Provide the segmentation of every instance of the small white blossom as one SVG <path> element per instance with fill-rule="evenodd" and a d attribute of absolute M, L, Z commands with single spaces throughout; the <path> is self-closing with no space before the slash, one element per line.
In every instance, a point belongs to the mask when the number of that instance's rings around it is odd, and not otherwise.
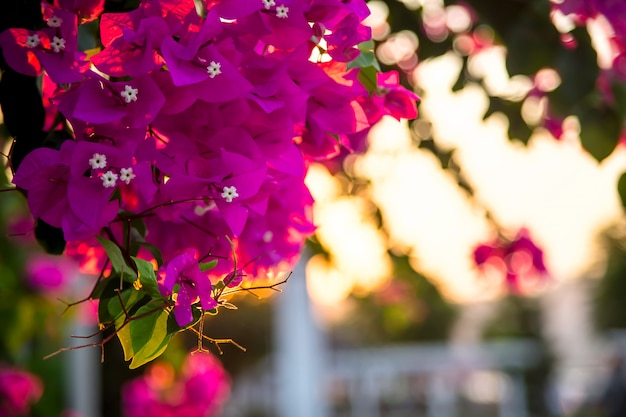
<path fill-rule="evenodd" d="M 225 199 L 227 203 L 231 203 L 233 199 L 239 197 L 239 195 L 235 186 L 225 186 L 221 195 L 221 197 Z"/>
<path fill-rule="evenodd" d="M 276 5 L 275 1 L 273 0 L 262 0 L 264 7 L 264 8 L 269 10 L 271 7 Z"/>
<path fill-rule="evenodd" d="M 132 101 L 137 101 L 137 99 L 138 89 L 134 88 L 133 87 L 129 85 L 125 85 L 125 90 L 120 93 L 120 94 L 124 99 L 126 103 L 130 103 Z"/>
<path fill-rule="evenodd" d="M 118 177 L 118 175 L 110 170 L 109 170 L 101 176 L 102 181 L 105 188 L 115 187 Z"/>
<path fill-rule="evenodd" d="M 133 167 L 128 167 L 130 168 L 121 168 L 120 171 L 120 180 L 126 183 L 126 184 L 130 184 L 131 180 L 133 180 L 136 176 L 133 171 Z"/>
<path fill-rule="evenodd" d="M 38 34 L 35 34 L 27 36 L 26 45 L 29 48 L 33 48 L 38 46 L 41 42 Z"/>
<path fill-rule="evenodd" d="M 47 19 L 47 25 L 50 27 L 58 28 L 59 27 L 62 25 L 63 21 L 60 17 L 54 16 L 53 16 Z"/>
<path fill-rule="evenodd" d="M 54 36 L 52 41 L 50 45 L 53 49 L 55 53 L 58 53 L 65 49 L 65 45 L 66 43 L 65 39 Z"/>
<path fill-rule="evenodd" d="M 289 9 L 288 7 L 284 5 L 279 5 L 281 6 L 276 7 L 276 16 L 279 18 L 287 18 L 288 16 Z"/>
<path fill-rule="evenodd" d="M 209 73 L 210 77 L 210 78 L 214 78 L 218 75 L 222 73 L 221 70 L 221 63 L 213 61 L 211 61 L 209 66 L 207 66 L 207 72 Z"/>
<path fill-rule="evenodd" d="M 107 165 L 107 160 L 105 155 L 97 153 L 94 153 L 91 159 L 89 159 L 89 163 L 92 169 L 102 169 L 106 167 Z"/>

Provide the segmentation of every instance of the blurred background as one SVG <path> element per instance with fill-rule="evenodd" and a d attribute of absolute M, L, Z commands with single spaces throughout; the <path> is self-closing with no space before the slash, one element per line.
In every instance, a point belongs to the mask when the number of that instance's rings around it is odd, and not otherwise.
<path fill-rule="evenodd" d="M 600 6 L 583 18 L 571 1 L 525 0 L 369 0 L 377 58 L 385 70 L 398 70 L 403 85 L 421 95 L 418 120 L 383 119 L 369 134 L 367 150 L 310 167 L 307 182 L 316 201 L 314 216 L 318 228 L 282 293 L 265 289 L 232 297 L 237 309 L 206 320 L 205 333 L 214 339 L 232 339 L 247 351 L 227 342 L 210 346 L 229 376 L 220 376 L 220 392 L 205 415 L 232 417 L 457 417 L 626 416 L 626 229 L 622 199 L 626 149 L 620 144 L 626 112 L 626 68 L 615 64 L 625 50 L 625 35 L 612 22 L 626 17 L 618 7 Z M 43 359 L 56 349 L 81 342 L 68 336 L 94 334 L 94 311 L 88 302 L 64 311 L 67 304 L 89 292 L 89 277 L 79 274 L 77 264 L 45 254 L 27 233 L 33 220 L 23 216 L 26 201 L 17 193 L 4 192 L 0 202 L 0 372 L 25 372 L 22 395 L 29 411 L 9 415 L 106 417 L 121 415 L 122 387 L 134 379 L 149 376 L 152 390 L 170 391 L 196 337 L 177 337 L 159 361 L 130 372 L 116 339 L 106 345 L 104 366 L 98 348 L 86 348 Z M 0 392 L 13 390 L 17 376 L 0 377 Z M 6 155 L 11 141 L 5 131 L 1 138 Z M 125 2 L 106 1 L 111 11 Z M 9 180 L 4 172 L 1 189 L 8 188 Z"/>

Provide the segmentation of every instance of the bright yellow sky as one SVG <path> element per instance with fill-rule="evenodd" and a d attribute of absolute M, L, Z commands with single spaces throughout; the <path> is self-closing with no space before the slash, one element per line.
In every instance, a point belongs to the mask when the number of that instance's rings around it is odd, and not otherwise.
<path fill-rule="evenodd" d="M 460 59 L 452 54 L 421 63 L 414 76 L 423 92 L 420 113 L 433 122 L 433 131 L 439 146 L 457 149 L 455 157 L 475 190 L 477 199 L 489 208 L 499 223 L 513 234 L 522 226 L 528 227 L 534 240 L 544 249 L 546 263 L 555 283 L 590 274 L 603 261 L 595 240 L 598 232 L 622 217 L 622 211 L 616 191 L 616 179 L 626 168 L 626 151 L 620 150 L 600 164 L 582 151 L 577 136 L 556 142 L 548 133 L 536 134 L 527 147 L 508 141 L 506 118 L 497 114 L 482 122 L 488 103 L 485 93 L 477 87 L 469 87 L 457 93 L 450 92 L 460 69 Z M 390 245 L 411 254 L 414 267 L 435 280 L 450 300 L 460 302 L 490 299 L 498 294 L 498 288 L 479 278 L 470 259 L 473 246 L 492 237 L 493 231 L 484 220 L 483 212 L 468 199 L 434 157 L 412 145 L 406 124 L 386 119 L 371 131 L 369 152 L 356 158 L 355 169 L 358 174 L 371 180 L 370 197 L 380 208 L 390 235 Z M 384 282 L 388 267 L 385 251 L 385 238 L 377 231 L 361 197 L 339 196 L 339 190 L 323 168 L 313 168 L 307 182 L 319 204 L 315 209 L 320 241 L 335 254 L 330 264 L 318 258 L 308 263 L 309 287 L 313 297 L 327 305 L 341 301 L 352 287 L 374 288 Z M 493 51 L 474 65 L 474 72 L 489 66 L 491 94 L 515 96 L 528 87 L 525 79 L 509 79 L 504 69 L 502 51 Z"/>

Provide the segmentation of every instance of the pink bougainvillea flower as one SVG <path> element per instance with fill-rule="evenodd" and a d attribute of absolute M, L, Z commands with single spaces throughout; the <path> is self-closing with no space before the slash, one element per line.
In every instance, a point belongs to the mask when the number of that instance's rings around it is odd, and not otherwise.
<path fill-rule="evenodd" d="M 8 29 L 0 34 L 0 44 L 6 61 L 11 68 L 26 75 L 39 75 L 44 68 L 54 83 L 63 84 L 81 81 L 84 77 L 83 73 L 88 70 L 89 64 L 85 59 L 85 54 L 78 52 L 77 27 L 76 15 L 43 2 L 43 17 L 48 27 L 37 31 L 32 31 L 24 29 Z"/>
<path fill-rule="evenodd" d="M 229 58 L 238 54 L 234 44 L 228 39 L 218 43 L 204 40 L 218 35 L 222 30 L 222 24 L 217 15 L 212 12 L 207 16 L 201 31 L 190 39 L 186 44 L 176 41 L 170 37 L 163 40 L 162 47 L 162 53 L 172 77 L 173 83 L 177 86 L 194 85 L 194 91 L 199 99 L 210 102 L 225 102 L 238 97 L 251 90 L 252 86 L 241 74 L 234 63 Z"/>
<path fill-rule="evenodd" d="M 64 254 L 78 263 L 79 271 L 84 274 L 98 275 L 103 269 L 108 260 L 107 255 L 102 246 L 95 237 L 92 237 L 84 240 L 78 240 L 78 239 L 67 242 L 66 248 Z"/>
<path fill-rule="evenodd" d="M 104 0 L 55 0 L 54 3 L 55 7 L 69 11 L 78 16 L 80 24 L 82 24 L 90 22 L 98 18 L 104 9 Z"/>
<path fill-rule="evenodd" d="M 49 46 L 49 39 L 45 33 L 40 31 L 30 31 L 26 29 L 15 28 L 6 30 L 0 33 L 0 46 L 5 60 L 10 67 L 17 72 L 25 75 L 34 76 L 41 74 L 42 70 L 41 64 L 35 52 L 35 48 L 39 48 L 42 43 L 44 48 L 47 43 Z"/>
<path fill-rule="evenodd" d="M 175 318 L 179 326 L 185 326 L 193 321 L 193 315 L 191 306 L 199 300 L 203 310 L 210 310 L 216 307 L 217 303 L 211 296 L 212 285 L 208 277 L 200 271 L 198 260 L 198 255 L 196 249 L 187 249 L 174 258 L 161 268 L 161 272 L 165 277 L 160 287 L 163 295 L 170 296 L 174 293 L 175 285 L 179 287 L 175 297 L 175 306 L 173 312 Z"/>
<path fill-rule="evenodd" d="M 360 24 L 361 19 L 354 14 L 350 14 L 337 24 L 335 31 L 332 34 L 325 36 L 328 46 L 328 53 L 333 59 L 342 62 L 346 62 L 354 60 L 360 55 L 360 51 L 355 46 L 372 38 L 371 28 L 367 26 Z"/>
<path fill-rule="evenodd" d="M 38 255 L 30 258 L 26 266 L 26 276 L 27 284 L 34 290 L 45 294 L 52 293 L 57 293 L 67 289 L 67 286 L 76 278 L 77 266 L 72 260 L 56 256 Z"/>
<path fill-rule="evenodd" d="M 313 35 L 313 31 L 306 18 L 303 13 L 308 9 L 307 2 L 300 0 L 282 0 L 276 2 L 269 9 L 265 8 L 251 17 L 260 17 L 259 24 L 255 25 L 252 21 L 252 27 L 260 25 L 267 30 L 265 35 L 260 36 L 261 41 L 267 44 L 283 50 L 292 50 L 307 42 Z"/>
<path fill-rule="evenodd" d="M 33 216 L 41 218 L 53 226 L 62 228 L 66 240 L 84 239 L 95 234 L 115 218 L 119 209 L 119 200 L 111 200 L 112 193 L 122 184 L 128 185 L 137 179 L 145 184 L 152 179 L 151 172 L 139 169 L 135 173 L 132 157 L 111 146 L 99 143 L 67 140 L 63 143 L 59 151 L 40 147 L 26 156 L 13 180 L 16 185 L 28 191 L 28 202 Z M 146 198 L 155 191 L 146 190 Z"/>
<path fill-rule="evenodd" d="M 510 292 L 517 293 L 522 292 L 525 281 L 540 279 L 544 279 L 548 274 L 543 258 L 543 252 L 532 240 L 527 229 L 521 228 L 514 240 L 508 240 L 501 238 L 489 243 L 478 245 L 473 252 L 474 263 L 481 269 L 488 265 L 491 265 L 497 268 L 503 276 L 503 281 Z"/>
<path fill-rule="evenodd" d="M 28 191 L 28 204 L 31 212 L 35 218 L 41 218 L 46 222 L 57 227 L 61 227 L 62 218 L 69 210 L 69 205 L 67 199 L 67 185 L 69 177 L 71 154 L 72 149 L 66 146 L 61 151 L 45 148 L 38 149 L 28 154 L 20 166 L 13 179 L 15 185 Z"/>
<path fill-rule="evenodd" d="M 92 255 L 91 269 L 97 271 L 104 257 L 95 238 L 105 230 L 122 243 L 121 217 L 132 215 L 142 219 L 148 231 L 143 238 L 161 250 L 166 266 L 162 271 L 165 292 L 177 298 L 174 313 L 179 323 L 189 323 L 195 302 L 205 309 L 212 305 L 209 277 L 218 280 L 234 270 L 234 258 L 245 277 L 294 264 L 306 236 L 314 231 L 311 215 L 312 200 L 304 183 L 308 160 L 322 160 L 362 148 L 370 127 L 384 115 L 415 117 L 417 96 L 401 87 L 396 73 L 378 77 L 378 89 L 371 94 L 360 82 L 358 68 L 348 69 L 346 62 L 360 54 L 356 46 L 370 37 L 370 29 L 361 23 L 370 12 L 363 0 L 204 1 L 206 16 L 199 17 L 193 0 L 143 0 L 131 12 L 103 14 L 99 22 L 102 50 L 86 62 L 78 51 L 76 27 L 101 13 L 102 0 L 58 0 L 43 5 L 44 28 L 36 32 L 15 28 L 0 35 L 3 51 L 10 65 L 31 76 L 47 72 L 44 93 L 52 112 L 56 108 L 74 135 L 58 149 L 37 149 L 24 160 L 13 181 L 26 192 L 33 216 L 63 229 L 69 253 L 84 260 Z M 223 258 L 215 268 L 198 276 L 198 256 Z M 311 62 L 311 51 L 325 42 L 332 62 Z M 190 274 L 192 286 L 174 274 L 178 267 Z"/>
<path fill-rule="evenodd" d="M 127 127 L 134 128 L 145 127 L 156 118 L 166 100 L 150 76 L 141 76 L 129 81 L 112 82 L 101 78 L 93 77 L 85 80 L 78 89 L 72 91 L 75 102 L 66 107 L 63 102 L 59 105 L 62 111 L 81 121 L 97 124 L 103 124 L 119 122 Z"/>
<path fill-rule="evenodd" d="M 238 19 L 260 10 L 263 6 L 263 1 L 254 1 L 242 2 L 239 0 L 207 0 L 207 9 L 215 11 L 219 16 L 225 19 Z"/>
<path fill-rule="evenodd" d="M 295 128 L 297 134 L 296 141 L 304 154 L 313 159 L 329 159 L 339 154 L 341 142 L 347 140 L 347 135 L 369 128 L 370 124 L 362 107 L 357 101 L 359 89 L 354 89 L 350 81 L 346 78 L 340 77 L 342 82 L 337 82 L 336 74 L 339 65 L 345 68 L 345 64 L 322 64 L 318 65 L 308 62 L 292 63 L 288 73 L 300 87 L 307 92 L 309 96 L 307 104 L 306 119 L 303 124 L 296 124 Z"/>
<path fill-rule="evenodd" d="M 123 35 L 113 39 L 109 45 L 91 58 L 91 62 L 100 70 L 112 76 L 118 77 L 131 76 L 138 76 L 159 68 L 163 66 L 163 60 L 157 52 L 160 48 L 163 38 L 168 35 L 169 29 L 165 20 L 157 15 L 140 20 L 137 27 L 123 28 Z"/>
<path fill-rule="evenodd" d="M 412 119 L 417 117 L 417 108 L 416 101 L 421 100 L 415 93 L 403 87 L 399 82 L 399 74 L 395 71 L 388 71 L 390 72 L 377 74 L 377 90 L 372 97 L 372 101 L 376 106 L 382 110 L 384 114 L 390 115 L 398 120 L 402 118 L 407 119 Z"/>
<path fill-rule="evenodd" d="M 43 393 L 43 385 L 40 379 L 36 376 L 20 369 L 7 367 L 0 364 L 0 416 L 5 417 L 22 417 L 30 414 L 30 409 L 31 405 L 39 401 Z"/>
<path fill-rule="evenodd" d="M 297 177 L 285 177 L 279 182 L 276 190 L 269 198 L 265 216 L 252 213 L 238 241 L 239 261 L 244 266 L 244 271 L 253 276 L 268 272 L 281 262 L 291 265 L 296 262 L 299 257 L 302 245 L 307 236 L 313 233 L 315 229 L 312 219 L 312 209 L 313 199 L 302 181 Z"/>
<path fill-rule="evenodd" d="M 174 416 L 185 417 L 201 416 L 206 417 L 217 417 L 229 394 L 230 388 L 230 379 L 217 359 L 208 353 L 197 353 L 186 357 L 181 374 L 176 376 L 172 366 L 166 363 L 155 363 L 148 368 L 144 375 L 127 383 L 122 389 L 122 403 L 123 415 L 127 417 L 170 417 Z"/>

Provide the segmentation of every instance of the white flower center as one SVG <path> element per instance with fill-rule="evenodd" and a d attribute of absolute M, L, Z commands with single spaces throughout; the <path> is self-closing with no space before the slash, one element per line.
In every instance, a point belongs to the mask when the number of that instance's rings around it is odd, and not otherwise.
<path fill-rule="evenodd" d="M 274 0 L 262 0 L 264 7 L 269 10 L 270 8 L 276 4 Z"/>
<path fill-rule="evenodd" d="M 108 188 L 115 187 L 118 177 L 118 175 L 113 172 L 109 170 L 101 176 L 102 181 L 105 188 Z"/>
<path fill-rule="evenodd" d="M 223 191 L 220 196 L 226 200 L 226 202 L 231 203 L 233 199 L 239 197 L 239 195 L 235 186 L 226 186 L 224 188 L 223 186 Z"/>
<path fill-rule="evenodd" d="M 132 101 L 137 101 L 137 99 L 138 89 L 133 88 L 129 85 L 125 85 L 125 90 L 121 92 L 120 93 L 120 94 L 124 99 L 126 103 L 130 103 Z"/>
<path fill-rule="evenodd" d="M 38 34 L 35 34 L 27 36 L 26 45 L 29 48 L 33 48 L 39 45 L 41 42 Z"/>
<path fill-rule="evenodd" d="M 106 156 L 102 154 L 96 153 L 95 152 L 90 160 L 89 158 L 89 163 L 92 169 L 101 169 L 106 167 L 107 163 Z"/>
<path fill-rule="evenodd" d="M 54 16 L 51 17 L 47 19 L 47 24 L 49 27 L 53 27 L 57 28 L 61 26 L 63 22 L 63 21 L 60 17 Z"/>
<path fill-rule="evenodd" d="M 273 237 L 273 232 L 269 230 L 265 232 L 262 238 L 262 239 L 265 243 L 269 243 L 272 241 Z"/>
<path fill-rule="evenodd" d="M 54 36 L 52 41 L 50 45 L 53 49 L 55 53 L 58 53 L 65 49 L 65 45 L 66 43 L 65 39 Z"/>
<path fill-rule="evenodd" d="M 284 5 L 279 5 L 281 6 L 276 7 L 276 16 L 279 18 L 287 18 L 288 16 L 289 9 L 288 7 Z"/>
<path fill-rule="evenodd" d="M 132 167 L 128 167 L 130 168 L 121 168 L 120 171 L 120 180 L 128 184 L 133 180 L 136 176 L 133 171 Z"/>
<path fill-rule="evenodd" d="M 222 73 L 221 70 L 221 63 L 213 61 L 211 61 L 209 66 L 207 66 L 207 72 L 209 73 L 210 77 L 210 78 L 214 78 L 218 75 Z"/>

